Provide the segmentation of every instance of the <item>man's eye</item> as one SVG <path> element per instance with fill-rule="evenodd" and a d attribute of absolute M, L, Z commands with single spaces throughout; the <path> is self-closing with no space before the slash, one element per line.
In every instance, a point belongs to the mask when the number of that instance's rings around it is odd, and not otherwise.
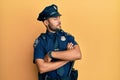
<path fill-rule="evenodd" d="M 54 20 L 57 20 L 57 18 L 54 18 Z"/>

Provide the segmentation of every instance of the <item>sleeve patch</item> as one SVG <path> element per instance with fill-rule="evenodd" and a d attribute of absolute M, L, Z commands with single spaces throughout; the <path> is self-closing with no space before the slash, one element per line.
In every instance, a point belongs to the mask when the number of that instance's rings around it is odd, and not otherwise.
<path fill-rule="evenodd" d="M 38 45 L 39 41 L 37 38 L 34 43 L 33 47 L 36 47 Z"/>

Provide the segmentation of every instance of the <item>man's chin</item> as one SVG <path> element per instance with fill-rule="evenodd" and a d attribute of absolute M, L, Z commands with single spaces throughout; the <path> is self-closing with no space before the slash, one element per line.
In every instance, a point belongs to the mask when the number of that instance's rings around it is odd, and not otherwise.
<path fill-rule="evenodd" d="M 56 26 L 56 28 L 53 28 L 49 26 L 49 29 L 52 31 L 56 31 L 61 29 L 61 26 Z"/>
<path fill-rule="evenodd" d="M 56 27 L 56 30 L 60 30 L 61 28 L 62 27 L 58 27 L 57 29 Z"/>
<path fill-rule="evenodd" d="M 61 29 L 61 26 L 58 26 L 57 29 Z"/>

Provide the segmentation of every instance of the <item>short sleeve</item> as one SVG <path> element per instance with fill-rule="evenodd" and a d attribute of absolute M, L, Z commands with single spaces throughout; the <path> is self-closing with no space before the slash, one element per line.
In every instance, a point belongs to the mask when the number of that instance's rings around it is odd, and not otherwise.
<path fill-rule="evenodd" d="M 79 45 L 78 44 L 75 40 L 74 36 L 70 35 L 68 35 L 68 42 L 72 42 L 74 46 L 75 45 Z"/>
<path fill-rule="evenodd" d="M 34 53 L 33 57 L 34 55 L 33 59 L 33 63 L 35 63 L 35 60 L 38 59 L 44 59 L 45 53 L 45 52 L 42 39 L 40 40 L 36 39 L 33 46 L 34 48 Z"/>

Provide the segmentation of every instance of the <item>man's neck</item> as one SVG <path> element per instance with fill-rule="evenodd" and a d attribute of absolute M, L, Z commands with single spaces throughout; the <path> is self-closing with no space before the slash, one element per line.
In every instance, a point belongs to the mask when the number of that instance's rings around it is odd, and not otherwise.
<path fill-rule="evenodd" d="M 53 31 L 48 29 L 48 32 L 55 33 L 57 31 Z"/>

